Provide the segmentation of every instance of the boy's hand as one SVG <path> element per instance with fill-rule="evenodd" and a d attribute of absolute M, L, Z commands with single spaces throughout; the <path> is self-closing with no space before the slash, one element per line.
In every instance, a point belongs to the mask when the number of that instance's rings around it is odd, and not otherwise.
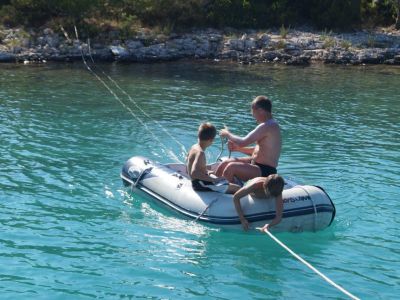
<path fill-rule="evenodd" d="M 261 229 L 261 231 L 264 231 L 262 232 L 267 231 L 269 230 L 269 224 L 265 224 Z"/>
<path fill-rule="evenodd" d="M 248 223 L 247 219 L 243 218 L 245 219 L 241 219 L 241 221 L 244 231 L 248 231 L 250 227 L 249 223 Z"/>

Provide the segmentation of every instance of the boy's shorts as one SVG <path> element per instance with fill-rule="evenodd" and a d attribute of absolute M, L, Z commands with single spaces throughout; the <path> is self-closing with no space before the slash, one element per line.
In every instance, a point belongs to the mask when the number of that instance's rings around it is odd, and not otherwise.
<path fill-rule="evenodd" d="M 192 180 L 192 186 L 195 191 L 213 191 L 222 193 L 226 193 L 226 190 L 227 192 L 229 186 L 229 182 L 224 179 L 216 183 L 210 182 L 211 181 L 206 181 L 195 179 L 196 180 Z"/>

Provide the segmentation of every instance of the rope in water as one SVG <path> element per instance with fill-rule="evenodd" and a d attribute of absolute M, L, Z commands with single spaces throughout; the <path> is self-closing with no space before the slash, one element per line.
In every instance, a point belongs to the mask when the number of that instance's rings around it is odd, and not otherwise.
<path fill-rule="evenodd" d="M 84 64 L 91 74 L 93 74 L 114 97 L 126 110 L 130 112 L 130 113 L 135 119 L 141 123 L 141 124 L 153 137 L 162 147 L 160 148 L 164 149 L 170 157 L 178 162 L 182 162 L 175 154 L 172 150 L 169 150 L 167 146 L 156 136 L 140 118 L 140 117 L 135 114 L 118 96 L 107 84 L 105 81 L 100 78 L 97 73 L 93 71 L 91 67 L 88 64 L 85 58 L 83 53 L 82 46 L 80 46 L 80 51 L 82 59 Z M 78 32 L 76 26 L 74 26 L 75 30 L 76 40 L 80 43 Z"/>
<path fill-rule="evenodd" d="M 350 298 L 355 300 L 359 300 L 361 299 L 357 297 L 349 292 L 339 285 L 337 284 L 306 261 L 293 251 L 287 246 L 277 238 L 267 229 L 263 230 L 266 234 L 267 234 L 276 242 L 282 247 L 313 271 L 316 273 L 326 281 L 340 291 L 345 294 Z M 257 228 L 257 229 L 262 230 L 261 228 Z"/>
<path fill-rule="evenodd" d="M 121 87 L 116 81 L 101 68 L 97 66 L 96 66 L 106 78 L 114 84 L 116 88 L 122 92 L 129 100 L 130 102 L 134 104 L 136 108 L 140 110 L 145 116 L 151 120 L 160 127 L 162 131 L 163 131 L 174 141 L 180 146 L 183 153 L 184 157 L 186 157 L 187 153 L 185 146 L 178 140 L 172 135 L 156 120 L 155 120 L 141 108 L 133 98 L 123 89 Z M 88 53 L 91 60 L 94 65 L 96 63 L 95 62 L 91 53 L 90 41 L 88 39 Z"/>

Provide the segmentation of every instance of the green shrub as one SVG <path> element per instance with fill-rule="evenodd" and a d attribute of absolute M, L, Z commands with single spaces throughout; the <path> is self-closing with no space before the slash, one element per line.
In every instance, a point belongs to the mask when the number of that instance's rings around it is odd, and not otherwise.
<path fill-rule="evenodd" d="M 70 24 L 79 24 L 81 28 L 87 26 L 87 31 L 94 31 L 97 25 L 100 32 L 105 23 L 117 27 L 124 36 L 134 32 L 138 24 L 159 28 L 166 33 L 178 29 L 186 29 L 192 27 L 231 27 L 240 29 L 245 28 L 263 29 L 280 26 L 285 31 L 289 25 L 309 24 L 318 28 L 339 29 L 351 29 L 365 24 L 378 25 L 388 25 L 393 24 L 399 19 L 400 1 L 395 0 L 269 0 L 125 0 L 0 0 L 0 20 L 3 24 L 12 25 L 41 26 L 55 21 Z M 282 31 L 281 36 L 288 34 Z"/>
<path fill-rule="evenodd" d="M 286 42 L 284 40 L 280 40 L 275 44 L 275 48 L 278 49 L 284 49 L 286 46 Z"/>
<path fill-rule="evenodd" d="M 1 7 L 0 12 L 0 22 L 5 25 L 13 27 L 18 25 L 20 21 L 18 20 L 17 15 L 18 15 L 17 11 L 14 6 L 9 5 L 5 5 Z"/>
<path fill-rule="evenodd" d="M 324 39 L 323 48 L 325 49 L 334 47 L 336 44 L 336 40 L 332 37 L 328 37 Z"/>
<path fill-rule="evenodd" d="M 344 50 L 348 50 L 352 45 L 353 44 L 349 41 L 345 40 L 341 40 L 340 45 L 340 47 L 346 49 Z"/>
<path fill-rule="evenodd" d="M 280 36 L 285 39 L 286 38 L 288 33 L 290 29 L 290 25 L 288 28 L 284 28 L 286 27 L 282 24 L 281 28 L 280 29 Z"/>

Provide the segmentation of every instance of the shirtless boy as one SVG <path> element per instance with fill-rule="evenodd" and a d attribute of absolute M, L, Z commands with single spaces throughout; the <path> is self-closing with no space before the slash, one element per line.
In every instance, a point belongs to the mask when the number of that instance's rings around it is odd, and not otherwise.
<path fill-rule="evenodd" d="M 247 195 L 251 194 L 253 196 L 259 198 L 267 198 L 274 197 L 276 205 L 276 211 L 275 218 L 268 224 L 264 225 L 263 230 L 269 229 L 273 226 L 278 224 L 282 218 L 283 206 L 283 200 L 282 193 L 284 185 L 284 181 L 282 177 L 276 174 L 272 174 L 267 177 L 258 177 L 251 180 L 243 187 L 236 192 L 233 197 L 234 204 L 239 217 L 243 227 L 246 232 L 249 228 L 249 224 L 247 220 L 244 216 L 240 203 L 240 199 Z"/>
<path fill-rule="evenodd" d="M 240 137 L 233 134 L 226 128 L 220 131 L 220 136 L 228 138 L 228 146 L 231 151 L 237 151 L 249 155 L 249 157 L 245 157 L 229 159 L 220 164 L 215 175 L 224 177 L 230 182 L 234 182 L 234 176 L 245 182 L 251 178 L 260 177 L 266 177 L 271 174 L 277 174 L 278 161 L 280 156 L 282 143 L 281 138 L 280 125 L 273 119 L 272 112 L 272 103 L 266 96 L 258 96 L 252 101 L 251 110 L 253 116 L 259 125 L 245 137 Z M 255 147 L 246 147 L 249 145 L 255 143 Z"/>
<path fill-rule="evenodd" d="M 204 123 L 200 125 L 198 132 L 198 140 L 197 144 L 193 145 L 190 150 L 187 157 L 187 171 L 192 180 L 192 186 L 195 191 L 214 191 L 226 193 L 233 193 L 240 188 L 239 187 L 228 183 L 222 178 L 218 178 L 207 169 L 207 165 L 205 153 L 206 148 L 212 144 L 216 135 L 216 127 L 210 123 Z M 225 185 L 221 183 L 221 180 L 225 181 Z"/>

